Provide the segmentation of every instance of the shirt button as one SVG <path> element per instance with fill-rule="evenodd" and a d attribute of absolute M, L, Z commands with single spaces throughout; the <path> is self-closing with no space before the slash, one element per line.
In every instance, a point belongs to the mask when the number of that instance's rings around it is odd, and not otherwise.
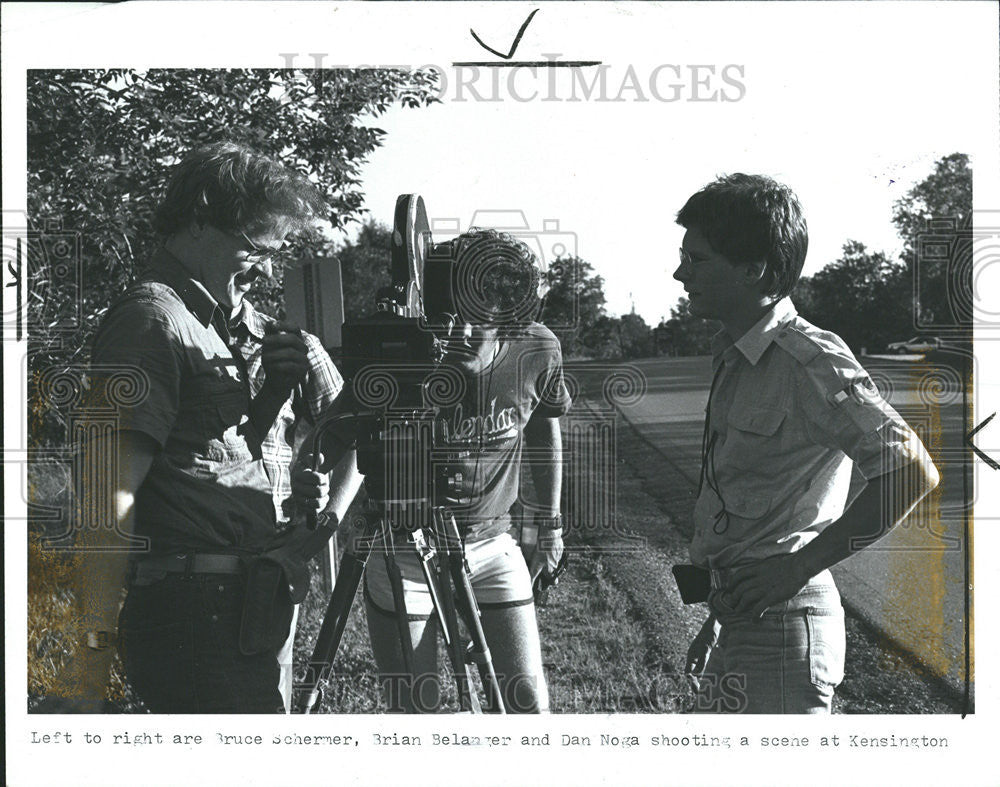
<path fill-rule="evenodd" d="M 212 622 L 217 622 L 218 620 L 218 615 L 214 614 L 211 617 Z"/>
<path fill-rule="evenodd" d="M 218 591 L 220 592 L 224 592 L 225 589 L 223 585 L 219 585 L 218 587 Z"/>

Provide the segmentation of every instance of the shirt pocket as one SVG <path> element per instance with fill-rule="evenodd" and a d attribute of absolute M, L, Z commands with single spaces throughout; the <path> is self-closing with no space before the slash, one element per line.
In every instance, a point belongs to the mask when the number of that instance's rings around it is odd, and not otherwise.
<path fill-rule="evenodd" d="M 774 460 L 779 458 L 781 439 L 780 430 L 786 416 L 786 411 L 775 408 L 758 407 L 748 411 L 730 411 L 727 421 L 728 429 L 725 447 L 725 461 L 735 467 L 759 473 L 767 473 L 775 470 Z"/>
<path fill-rule="evenodd" d="M 772 496 L 760 490 L 750 489 L 735 489 L 731 495 L 727 495 L 725 501 L 727 512 L 739 518 L 753 522 L 761 519 L 771 510 Z"/>
<path fill-rule="evenodd" d="M 210 385 L 199 385 L 193 383 L 180 413 L 179 420 L 185 422 L 194 466 L 207 465 L 206 470 L 217 471 L 226 466 L 247 461 L 253 458 L 247 438 L 249 423 L 248 403 L 244 390 L 240 387 L 225 385 L 215 382 Z"/>

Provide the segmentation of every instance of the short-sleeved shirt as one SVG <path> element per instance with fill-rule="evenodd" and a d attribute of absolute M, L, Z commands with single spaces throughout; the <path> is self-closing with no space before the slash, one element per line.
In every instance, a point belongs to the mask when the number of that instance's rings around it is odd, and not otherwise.
<path fill-rule="evenodd" d="M 560 344 L 549 329 L 539 323 L 531 323 L 503 341 L 492 364 L 477 375 L 465 375 L 465 393 L 457 403 L 442 408 L 434 421 L 434 449 L 443 453 L 448 476 L 461 476 L 464 488 L 441 502 L 452 511 L 465 531 L 465 541 L 473 542 L 499 535 L 510 528 L 510 509 L 518 497 L 524 428 L 534 413 L 542 417 L 559 417 L 568 411 L 571 401 L 563 376 Z"/>
<path fill-rule="evenodd" d="M 736 343 L 722 332 L 713 339 L 715 377 L 709 403 L 704 476 L 694 514 L 695 532 L 690 551 L 694 564 L 715 568 L 727 568 L 798 550 L 840 517 L 848 504 L 854 466 L 868 481 L 912 462 L 931 462 L 920 440 L 885 400 L 844 342 L 836 335 L 816 328 L 797 314 L 789 298 L 779 302 Z"/>
<path fill-rule="evenodd" d="M 286 402 L 266 435 L 258 435 L 249 420 L 250 403 L 263 383 L 260 352 L 266 321 L 246 300 L 236 318 L 230 321 L 202 284 L 190 277 L 172 255 L 161 249 L 147 272 L 110 308 L 95 339 L 92 361 L 95 374 L 111 373 L 116 366 L 136 367 L 144 373 L 146 392 L 133 404 L 117 405 L 118 429 L 139 431 L 151 437 L 161 447 L 136 495 L 136 533 L 149 538 L 153 552 L 166 553 L 197 551 L 254 552 L 268 547 L 288 521 L 289 469 L 295 425 L 299 417 L 316 417 L 333 402 L 343 383 L 317 338 L 305 335 L 312 365 L 306 382 Z"/>

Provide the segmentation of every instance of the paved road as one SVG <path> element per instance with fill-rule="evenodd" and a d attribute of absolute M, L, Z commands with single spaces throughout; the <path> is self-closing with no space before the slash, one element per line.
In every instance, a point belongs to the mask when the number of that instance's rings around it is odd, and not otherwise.
<path fill-rule="evenodd" d="M 956 687 L 964 678 L 964 480 L 960 458 L 965 430 L 959 376 L 947 368 L 930 366 L 917 356 L 900 358 L 865 357 L 864 364 L 897 411 L 918 431 L 942 472 L 942 486 L 899 527 L 877 543 L 848 559 L 834 571 L 847 606 Z M 647 392 L 634 403 L 621 407 L 621 413 L 682 472 L 694 488 L 697 484 L 704 410 L 711 378 L 709 357 L 638 360 L 628 364 L 646 379 Z M 599 375 L 580 374 L 582 392 L 589 397 L 599 396 Z"/>

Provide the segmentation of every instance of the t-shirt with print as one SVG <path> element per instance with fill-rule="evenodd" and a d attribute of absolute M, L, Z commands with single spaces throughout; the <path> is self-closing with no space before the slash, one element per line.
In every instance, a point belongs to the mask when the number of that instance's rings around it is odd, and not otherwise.
<path fill-rule="evenodd" d="M 502 341 L 496 360 L 478 375 L 464 375 L 464 393 L 458 402 L 438 411 L 434 425 L 435 456 L 441 456 L 447 476 L 461 478 L 458 488 L 439 502 L 454 513 L 467 542 L 482 540 L 507 531 L 510 526 L 510 509 L 518 497 L 524 428 L 532 416 L 558 417 L 568 412 L 571 402 L 563 377 L 560 344 L 549 329 L 539 323 L 530 323 Z"/>

